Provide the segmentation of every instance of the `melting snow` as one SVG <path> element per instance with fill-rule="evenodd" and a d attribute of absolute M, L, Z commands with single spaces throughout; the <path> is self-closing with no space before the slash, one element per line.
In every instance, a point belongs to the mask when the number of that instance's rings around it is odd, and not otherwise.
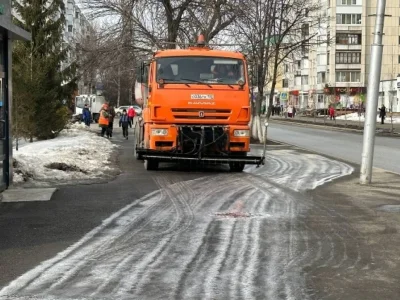
<path fill-rule="evenodd" d="M 56 181 L 63 183 L 70 180 L 78 180 L 82 179 L 86 180 L 103 177 L 111 170 L 115 168 L 111 163 L 110 158 L 113 151 L 117 146 L 111 143 L 108 139 L 98 136 L 87 128 L 84 124 L 73 124 L 69 128 L 64 130 L 54 139 L 24 144 L 18 151 L 14 151 L 15 166 L 14 171 L 14 183 L 21 183 L 28 180 L 43 182 Z"/>

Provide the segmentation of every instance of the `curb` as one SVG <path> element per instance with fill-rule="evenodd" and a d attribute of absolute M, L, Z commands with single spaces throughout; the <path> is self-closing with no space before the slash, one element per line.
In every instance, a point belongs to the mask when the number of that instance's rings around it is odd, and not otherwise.
<path fill-rule="evenodd" d="M 346 128 L 342 128 L 333 126 L 329 126 L 321 124 L 322 125 L 317 125 L 312 123 L 308 123 L 289 121 L 284 121 L 272 119 L 270 119 L 271 123 L 284 124 L 289 125 L 293 125 L 301 127 L 308 127 L 317 128 L 325 130 L 338 131 L 346 132 L 363 133 L 364 131 L 365 130 Z M 400 138 L 400 134 L 398 133 L 394 133 L 394 135 L 390 135 L 390 133 L 384 134 L 381 133 L 383 132 L 376 132 L 376 134 L 380 136 L 396 138 Z"/>
<path fill-rule="evenodd" d="M 355 129 L 343 128 L 331 126 L 322 125 L 318 125 L 310 123 L 295 122 L 289 121 L 285 121 L 275 120 L 273 118 L 271 123 L 284 124 L 290 125 L 291 124 L 302 127 L 311 127 L 323 129 L 327 130 L 340 131 L 346 131 L 351 132 L 362 133 L 363 131 L 364 130 Z"/>

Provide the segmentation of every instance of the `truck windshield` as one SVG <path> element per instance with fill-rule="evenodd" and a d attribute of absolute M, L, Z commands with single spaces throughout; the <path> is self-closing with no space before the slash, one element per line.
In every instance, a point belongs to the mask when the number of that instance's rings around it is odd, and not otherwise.
<path fill-rule="evenodd" d="M 225 84 L 234 85 L 241 81 L 245 82 L 244 69 L 242 60 L 238 59 L 214 57 L 169 57 L 167 58 L 161 58 L 157 59 L 157 70 L 156 81 L 163 79 L 165 83 L 184 83 L 188 84 L 192 83 L 217 84 Z"/>

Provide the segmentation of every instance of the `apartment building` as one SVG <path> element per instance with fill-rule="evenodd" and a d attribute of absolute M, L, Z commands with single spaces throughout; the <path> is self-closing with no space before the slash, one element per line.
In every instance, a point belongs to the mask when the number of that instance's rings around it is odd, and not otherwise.
<path fill-rule="evenodd" d="M 64 47 L 68 46 L 72 50 L 69 51 L 67 60 L 62 64 L 62 68 L 66 68 L 73 62 L 77 60 L 79 54 L 76 50 L 79 46 L 80 43 L 84 40 L 88 40 L 94 36 L 94 30 L 87 18 L 85 16 L 80 8 L 74 0 L 64 0 L 66 11 L 65 17 L 66 19 L 66 24 L 63 36 L 64 42 Z M 92 91 L 92 87 L 90 83 L 83 77 L 78 83 L 78 94 L 90 94 Z"/>
<path fill-rule="evenodd" d="M 375 17 L 370 15 L 376 14 L 376 0 L 329 0 L 321 2 L 322 8 L 321 15 L 328 17 L 327 25 L 317 29 L 308 28 L 306 23 L 301 34 L 313 34 L 317 30 L 317 39 L 328 43 L 316 43 L 298 51 L 284 67 L 285 69 L 282 93 L 288 93 L 288 103 L 301 108 L 323 108 L 333 104 L 342 107 L 358 107 L 366 98 L 371 55 L 371 45 L 373 41 L 373 33 L 375 22 Z M 386 13 L 393 15 L 385 18 L 384 36 L 383 41 L 384 47 L 382 65 L 381 80 L 393 82 L 391 86 L 387 84 L 381 84 L 380 103 L 389 107 L 388 99 L 392 99 L 397 98 L 397 86 L 396 81 L 397 76 L 400 72 L 400 0 L 387 0 Z M 393 105 L 393 111 L 400 111 L 400 106 L 397 99 Z"/>

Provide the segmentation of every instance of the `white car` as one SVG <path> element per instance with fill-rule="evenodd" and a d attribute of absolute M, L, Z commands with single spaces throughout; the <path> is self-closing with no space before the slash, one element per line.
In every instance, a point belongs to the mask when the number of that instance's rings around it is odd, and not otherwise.
<path fill-rule="evenodd" d="M 130 106 L 121 106 L 115 109 L 116 114 L 118 117 L 122 115 L 123 110 L 126 109 L 127 112 Z M 137 105 L 133 105 L 133 107 L 137 116 L 140 116 L 142 113 L 142 109 Z"/>
<path fill-rule="evenodd" d="M 141 116 L 142 114 L 142 108 L 137 105 L 133 105 L 133 107 L 137 116 Z"/>
<path fill-rule="evenodd" d="M 117 108 L 116 107 L 115 112 L 118 117 L 121 116 L 124 109 L 127 111 L 128 111 L 129 107 L 130 106 L 121 106 Z"/>

